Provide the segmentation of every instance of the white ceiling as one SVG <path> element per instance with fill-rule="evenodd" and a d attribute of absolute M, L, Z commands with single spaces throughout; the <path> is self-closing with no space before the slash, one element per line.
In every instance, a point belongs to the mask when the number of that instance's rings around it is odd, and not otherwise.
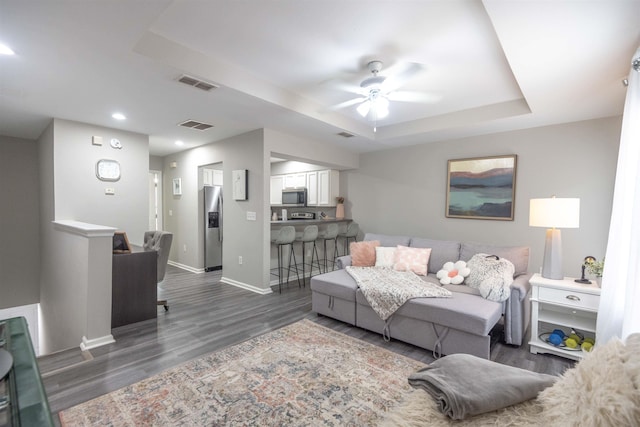
<path fill-rule="evenodd" d="M 150 135 L 150 153 L 161 156 L 264 127 L 361 152 L 481 134 L 618 115 L 622 114 L 625 90 L 620 81 L 628 74 L 631 56 L 640 43 L 640 1 L 617 0 L 583 1 L 444 0 L 440 1 L 378 0 L 210 0 L 154 1 L 98 0 L 92 1 L 0 0 L 0 42 L 9 45 L 17 55 L 0 57 L 0 135 L 37 139 L 53 116 Z M 383 60 L 385 69 L 411 61 L 426 67 L 400 89 L 433 95 L 439 101 L 428 103 L 391 102 L 389 117 L 374 124 L 360 117 L 352 107 L 332 111 L 331 106 L 355 97 L 342 89 L 346 85 L 356 85 L 367 76 L 366 62 L 374 59 Z M 183 73 L 218 85 L 219 89 L 207 93 L 175 81 Z M 216 127 L 202 132 L 176 126 L 188 118 L 212 124 Z M 129 118 L 117 123 L 109 116 L 119 110 Z M 335 135 L 342 130 L 357 135 L 349 139 Z M 182 148 L 173 143 L 178 139 L 186 143 Z"/>

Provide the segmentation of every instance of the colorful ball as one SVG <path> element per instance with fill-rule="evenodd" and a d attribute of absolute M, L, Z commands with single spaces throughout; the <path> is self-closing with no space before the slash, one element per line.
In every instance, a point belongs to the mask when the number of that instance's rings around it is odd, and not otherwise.
<path fill-rule="evenodd" d="M 562 344 L 563 342 L 563 336 L 560 335 L 554 332 L 549 336 L 548 341 L 555 346 L 558 346 Z"/>
<path fill-rule="evenodd" d="M 582 343 L 581 347 L 583 351 L 588 352 L 592 351 L 593 347 L 593 344 L 585 340 L 586 341 Z"/>
<path fill-rule="evenodd" d="M 565 341 L 565 345 L 570 348 L 577 348 L 578 346 L 578 342 L 573 338 L 567 338 Z"/>

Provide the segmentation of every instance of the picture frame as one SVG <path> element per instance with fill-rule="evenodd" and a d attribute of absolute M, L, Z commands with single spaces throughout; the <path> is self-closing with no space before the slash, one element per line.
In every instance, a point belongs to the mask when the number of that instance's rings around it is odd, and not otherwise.
<path fill-rule="evenodd" d="M 241 170 L 232 170 L 232 183 L 233 199 L 241 201 L 248 199 L 248 169 L 243 169 Z"/>
<path fill-rule="evenodd" d="M 451 218 L 479 219 L 512 221 L 514 217 L 517 159 L 517 155 L 503 155 L 499 156 L 483 157 L 448 160 L 446 199 L 446 217 Z"/>
<path fill-rule="evenodd" d="M 174 178 L 173 181 L 173 195 L 177 196 L 182 195 L 182 191 L 181 178 Z"/>
<path fill-rule="evenodd" d="M 113 254 L 126 254 L 131 253 L 131 246 L 128 239 L 126 232 L 122 231 L 115 231 L 113 238 Z"/>

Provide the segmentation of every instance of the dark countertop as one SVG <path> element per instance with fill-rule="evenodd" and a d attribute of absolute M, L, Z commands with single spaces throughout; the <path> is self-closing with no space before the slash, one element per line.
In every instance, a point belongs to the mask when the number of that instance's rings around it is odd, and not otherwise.
<path fill-rule="evenodd" d="M 285 221 L 280 220 L 276 221 L 271 221 L 271 226 L 284 225 L 293 225 L 291 226 L 300 225 L 315 225 L 332 223 L 341 222 L 350 222 L 353 220 L 349 218 L 338 219 L 334 218 L 330 219 L 312 219 L 308 220 L 302 219 L 294 220 L 290 219 Z"/>

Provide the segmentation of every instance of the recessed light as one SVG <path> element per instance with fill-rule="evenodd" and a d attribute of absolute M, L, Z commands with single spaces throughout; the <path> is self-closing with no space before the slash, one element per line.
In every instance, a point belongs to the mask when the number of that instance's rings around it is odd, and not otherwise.
<path fill-rule="evenodd" d="M 126 118 L 127 117 L 120 113 L 114 113 L 113 115 L 112 113 L 112 118 L 116 119 L 117 120 L 125 120 Z"/>
<path fill-rule="evenodd" d="M 0 43 L 0 54 L 7 55 L 14 55 L 15 53 L 12 49 L 5 45 Z"/>
<path fill-rule="evenodd" d="M 180 140 L 176 140 L 175 143 L 175 145 L 179 146 L 183 146 L 184 144 L 184 142 Z"/>

